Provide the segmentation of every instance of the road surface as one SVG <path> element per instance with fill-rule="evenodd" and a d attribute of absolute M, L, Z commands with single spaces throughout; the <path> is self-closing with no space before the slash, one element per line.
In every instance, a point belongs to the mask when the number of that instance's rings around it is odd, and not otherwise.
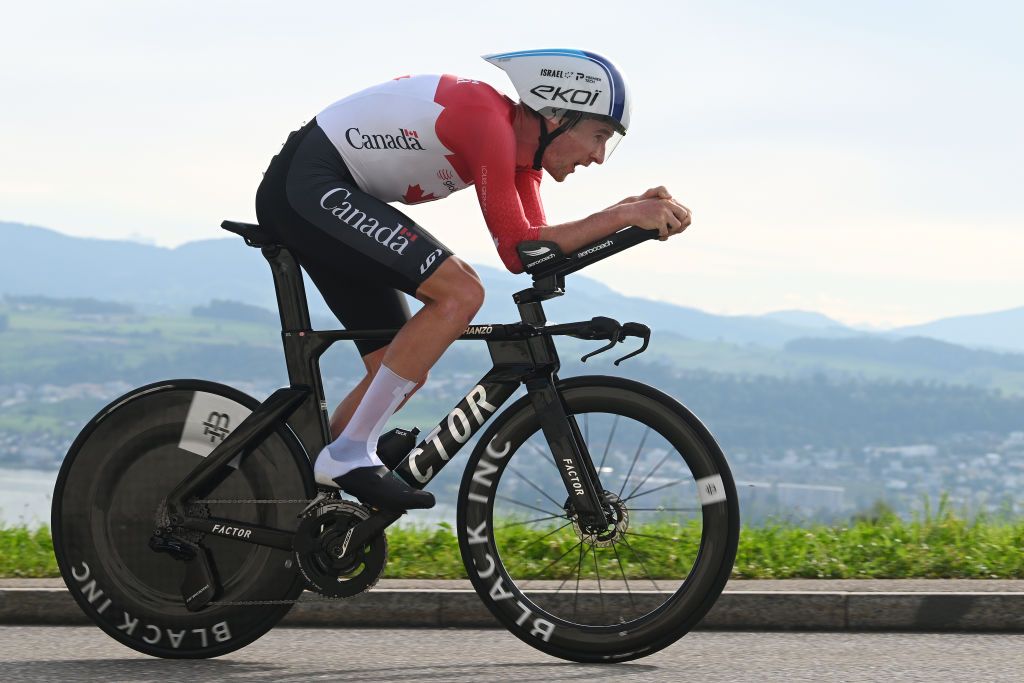
<path fill-rule="evenodd" d="M 791 683 L 802 681 L 1024 681 L 1024 635 L 866 633 L 695 632 L 664 651 L 634 662 L 612 665 L 581 665 L 550 658 L 500 630 L 436 629 L 354 630 L 278 628 L 243 650 L 215 660 L 157 660 L 124 648 L 94 627 L 0 627 L 0 681 L 117 681 L 165 683 L 169 681 L 270 681 L 341 680 L 374 682 L 391 681 L 589 681 L 783 681 Z"/>

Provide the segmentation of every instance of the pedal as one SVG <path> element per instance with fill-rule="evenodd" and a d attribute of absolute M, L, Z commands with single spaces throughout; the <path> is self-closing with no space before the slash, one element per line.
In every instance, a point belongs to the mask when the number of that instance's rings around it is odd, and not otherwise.
<path fill-rule="evenodd" d="M 218 587 L 208 550 L 198 545 L 190 544 L 195 552 L 194 557 L 185 562 L 186 571 L 181 587 L 182 595 L 184 599 L 186 608 L 191 612 L 200 611 L 212 601 L 216 595 Z"/>
<path fill-rule="evenodd" d="M 377 454 L 381 461 L 390 471 L 398 467 L 408 454 L 416 445 L 416 438 L 420 431 L 417 427 L 410 430 L 396 428 L 380 436 L 378 441 Z"/>

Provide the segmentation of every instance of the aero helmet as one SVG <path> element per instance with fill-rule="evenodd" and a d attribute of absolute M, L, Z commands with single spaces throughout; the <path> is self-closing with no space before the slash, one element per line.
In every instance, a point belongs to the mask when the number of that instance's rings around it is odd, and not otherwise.
<path fill-rule="evenodd" d="M 522 102 L 540 116 L 560 122 L 560 126 L 549 134 L 542 122 L 539 147 L 534 162 L 534 168 L 540 171 L 540 160 L 546 147 L 554 138 L 568 130 L 583 118 L 597 118 L 610 124 L 615 130 L 613 137 L 606 143 L 605 152 L 606 159 L 628 129 L 632 104 L 629 89 L 621 72 L 610 60 L 592 52 L 569 49 L 539 49 L 484 55 L 484 59 L 505 71 L 512 82 Z"/>

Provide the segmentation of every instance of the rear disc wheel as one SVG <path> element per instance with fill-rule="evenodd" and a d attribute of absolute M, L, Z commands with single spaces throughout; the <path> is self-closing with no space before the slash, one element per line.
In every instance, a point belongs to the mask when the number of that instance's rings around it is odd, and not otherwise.
<path fill-rule="evenodd" d="M 150 549 L 148 543 L 156 527 L 167 519 L 162 504 L 168 493 L 260 403 L 231 387 L 198 380 L 173 380 L 142 387 L 113 402 L 90 422 L 73 444 L 61 468 L 54 493 L 51 525 L 57 563 L 69 590 L 86 615 L 113 638 L 137 651 L 160 657 L 201 658 L 217 656 L 236 650 L 264 634 L 286 614 L 291 604 L 259 605 L 211 605 L 194 614 L 185 609 L 181 588 L 186 563 Z M 297 500 L 291 504 L 188 503 L 187 513 L 294 531 L 300 513 L 315 488 L 306 456 L 290 430 L 278 429 L 241 460 L 205 500 Z M 221 590 L 216 602 L 296 600 L 305 586 L 290 552 L 240 542 L 223 536 L 183 531 L 180 536 L 209 550 Z"/>

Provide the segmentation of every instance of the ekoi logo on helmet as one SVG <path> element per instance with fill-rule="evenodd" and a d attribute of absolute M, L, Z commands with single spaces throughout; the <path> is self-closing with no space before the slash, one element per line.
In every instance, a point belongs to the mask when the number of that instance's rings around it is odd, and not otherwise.
<path fill-rule="evenodd" d="M 602 91 L 597 89 L 593 91 L 589 90 L 573 88 L 564 88 L 559 86 L 543 85 L 532 87 L 529 92 L 546 101 L 587 106 L 595 104 Z"/>

